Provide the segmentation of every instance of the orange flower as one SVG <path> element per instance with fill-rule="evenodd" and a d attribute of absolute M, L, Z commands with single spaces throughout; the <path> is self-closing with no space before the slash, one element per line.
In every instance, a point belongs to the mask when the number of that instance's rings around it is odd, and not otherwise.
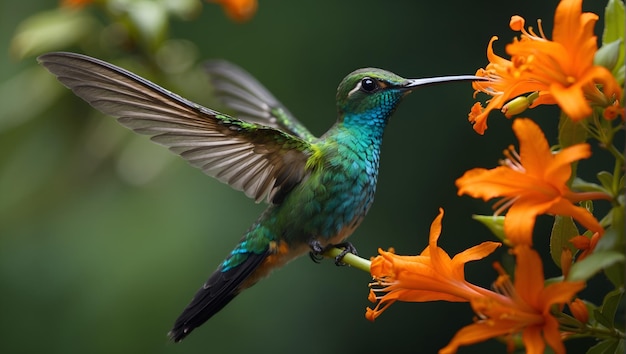
<path fill-rule="evenodd" d="M 622 119 L 622 120 L 626 120 L 626 112 L 624 107 L 619 105 L 619 101 L 615 101 L 611 106 L 606 107 L 603 113 L 603 117 L 607 120 L 613 120 L 621 115 Z"/>
<path fill-rule="evenodd" d="M 574 317 L 582 323 L 587 323 L 589 319 L 589 312 L 585 302 L 578 298 L 577 298 L 567 304 L 570 310 L 570 311 Z"/>
<path fill-rule="evenodd" d="M 581 252 L 579 256 L 577 257 L 577 261 L 581 261 L 593 252 L 600 238 L 601 238 L 599 233 L 594 233 L 591 238 L 582 235 L 576 236 L 569 240 L 573 244 L 575 248 L 579 249 Z"/>
<path fill-rule="evenodd" d="M 61 6 L 66 7 L 72 7 L 77 8 L 85 6 L 93 2 L 95 0 L 61 0 Z"/>
<path fill-rule="evenodd" d="M 243 22 L 249 20 L 256 13 L 257 7 L 257 0 L 206 0 L 209 2 L 220 4 L 224 9 L 226 13 L 229 17 L 235 21 L 239 22 Z"/>
<path fill-rule="evenodd" d="M 563 247 L 561 254 L 560 261 L 561 268 L 563 276 L 566 280 L 569 275 L 569 273 L 571 269 L 573 257 L 571 250 L 567 247 Z"/>
<path fill-rule="evenodd" d="M 485 69 L 479 69 L 475 75 L 491 78 L 491 81 L 477 81 L 472 84 L 476 92 L 483 92 L 493 97 L 481 114 L 470 114 L 469 119 L 478 133 L 483 134 L 487 127 L 486 120 L 490 110 L 502 108 L 507 101 L 525 93 L 538 92 L 538 97 L 532 101 L 530 108 L 543 104 L 557 104 L 572 119 L 576 121 L 584 119 L 592 113 L 590 104 L 605 107 L 609 106 L 617 99 L 621 97 L 621 88 L 607 68 L 592 64 L 597 48 L 596 37 L 593 32 L 598 17 L 595 13 L 581 13 L 582 0 L 562 0 L 556 9 L 552 42 L 547 39 L 539 22 L 539 36 L 529 27 L 528 31 L 524 29 L 525 21 L 521 16 L 512 16 L 510 23 L 511 29 L 521 32 L 520 37 L 506 47 L 506 51 L 511 57 L 510 61 L 495 54 L 492 46 L 497 37 L 492 37 L 487 48 L 487 56 L 490 62 Z M 603 93 L 598 89 L 597 85 L 603 85 Z"/>
<path fill-rule="evenodd" d="M 558 321 L 549 313 L 553 305 L 567 303 L 585 286 L 584 282 L 557 282 L 544 287 L 544 278 L 542 262 L 537 252 L 524 245 L 516 247 L 513 251 L 517 258 L 514 285 L 499 264 L 494 265 L 500 274 L 493 286 L 495 291 L 484 289 L 466 281 L 464 275 L 464 266 L 467 262 L 481 259 L 492 253 L 501 244 L 493 242 L 485 242 L 462 252 L 452 258 L 436 244 L 441 232 L 442 208 L 432 224 L 428 246 L 419 256 L 402 256 L 379 250 L 380 255 L 372 260 L 371 271 L 374 281 L 370 285 L 370 301 L 378 303 L 374 309 L 367 308 L 366 318 L 373 321 L 395 301 L 420 302 L 441 300 L 459 302 L 468 300 L 479 318 L 476 322 L 460 330 L 451 341 L 440 353 L 455 353 L 460 346 L 476 343 L 491 338 L 521 333 L 528 353 L 543 353 L 546 342 L 557 354 L 564 353 Z"/>
<path fill-rule="evenodd" d="M 443 209 L 439 208 L 439 214 L 432 223 L 430 231 L 429 244 L 419 256 L 402 256 L 379 250 L 380 255 L 373 259 L 371 265 L 371 273 L 375 281 L 370 284 L 371 288 L 369 298 L 371 302 L 379 302 L 374 309 L 367 308 L 366 318 L 373 321 L 385 310 L 396 301 L 419 302 L 443 300 L 457 302 L 469 301 L 472 297 L 479 296 L 485 290 L 467 282 L 464 277 L 464 266 L 467 262 L 481 259 L 492 253 L 501 244 L 494 242 L 486 242 L 461 252 L 452 258 L 441 248 L 436 245 L 441 232 L 441 221 L 443 217 Z"/>
<path fill-rule="evenodd" d="M 532 244 L 532 233 L 536 216 L 543 214 L 551 214 L 571 216 L 589 230 L 603 234 L 603 229 L 593 215 L 585 209 L 572 204 L 582 200 L 597 199 L 601 198 L 610 199 L 608 195 L 601 193 L 574 193 L 565 185 L 571 174 L 571 163 L 589 157 L 591 153 L 588 143 L 573 145 L 553 154 L 541 129 L 531 119 L 516 119 L 513 124 L 513 129 L 520 143 L 520 155 L 510 146 L 506 160 L 501 161 L 502 166 L 490 170 L 478 168 L 467 171 L 462 177 L 456 180 L 459 195 L 466 194 L 486 201 L 498 197 L 504 198 L 494 205 L 496 216 L 508 208 L 509 209 L 504 221 L 504 231 L 511 244 Z"/>
<path fill-rule="evenodd" d="M 440 351 L 440 354 L 455 353 L 460 346 L 477 343 L 491 338 L 516 334 L 521 332 L 527 354 L 543 354 L 546 344 L 557 354 L 565 353 L 558 322 L 549 312 L 553 305 L 567 303 L 585 286 L 584 282 L 559 282 L 544 286 L 544 278 L 542 262 L 538 254 L 527 246 L 518 246 L 513 251 L 516 256 L 515 284 L 497 263 L 496 268 L 500 274 L 494 286 L 496 292 L 485 296 L 473 298 L 471 304 L 478 317 L 476 322 L 461 329 L 456 334 L 448 345 Z"/>

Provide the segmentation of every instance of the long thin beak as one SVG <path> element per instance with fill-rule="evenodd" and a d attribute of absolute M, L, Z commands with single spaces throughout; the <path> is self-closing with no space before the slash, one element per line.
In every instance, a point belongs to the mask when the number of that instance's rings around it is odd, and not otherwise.
<path fill-rule="evenodd" d="M 428 78 L 414 79 L 409 79 L 403 84 L 403 88 L 407 90 L 412 90 L 420 86 L 432 85 L 441 83 L 459 81 L 488 81 L 489 79 L 482 77 L 475 76 L 471 75 L 458 75 L 454 76 L 445 76 Z"/>

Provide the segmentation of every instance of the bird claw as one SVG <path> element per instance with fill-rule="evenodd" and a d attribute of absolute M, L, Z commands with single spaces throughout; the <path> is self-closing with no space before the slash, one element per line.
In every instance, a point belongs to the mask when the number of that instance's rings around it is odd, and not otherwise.
<path fill-rule="evenodd" d="M 323 258 L 323 253 L 325 253 L 326 249 L 326 248 L 322 246 L 320 242 L 316 240 L 312 240 L 309 245 L 311 249 L 309 253 L 310 258 L 314 261 L 312 262 L 314 262 L 319 264 L 324 257 Z"/>
<path fill-rule="evenodd" d="M 335 257 L 335 264 L 338 266 L 346 266 L 347 264 L 343 262 L 343 258 L 349 253 L 357 255 L 358 253 L 355 247 L 349 242 L 345 242 L 337 244 L 329 244 L 323 247 L 320 242 L 316 240 L 312 240 L 310 244 L 311 251 L 309 253 L 310 258 L 316 263 L 320 263 L 323 258 L 323 254 L 327 251 L 332 248 L 342 248 L 340 254 Z"/>
<path fill-rule="evenodd" d="M 343 258 L 349 253 L 354 255 L 358 255 L 357 249 L 349 242 L 343 242 L 343 243 L 332 245 L 333 247 L 342 248 L 344 249 L 340 252 L 340 254 L 335 257 L 335 264 L 338 266 L 346 266 L 347 264 L 343 262 Z"/>
<path fill-rule="evenodd" d="M 311 251 L 310 250 L 309 255 L 313 262 L 319 264 L 324 258 L 321 253 L 313 252 L 315 251 Z"/>

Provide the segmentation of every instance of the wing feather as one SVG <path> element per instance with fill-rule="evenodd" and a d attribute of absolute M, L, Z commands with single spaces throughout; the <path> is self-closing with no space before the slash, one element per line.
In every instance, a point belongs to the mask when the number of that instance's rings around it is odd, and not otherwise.
<path fill-rule="evenodd" d="M 292 135 L 290 129 L 280 130 L 280 125 L 257 124 L 234 118 L 196 104 L 130 72 L 100 60 L 79 54 L 58 52 L 45 54 L 38 58 L 39 62 L 77 95 L 102 112 L 117 118 L 122 125 L 140 134 L 149 135 L 154 142 L 165 146 L 188 161 L 191 165 L 244 193 L 258 202 L 264 200 L 271 203 L 280 203 L 286 194 L 305 177 L 305 163 L 312 152 L 310 142 L 298 135 Z M 258 105 L 263 105 L 272 94 L 258 94 L 258 83 L 254 80 L 251 91 L 235 86 L 226 89 L 230 92 Z M 254 96 L 249 92 L 257 92 Z"/>
<path fill-rule="evenodd" d="M 272 127 L 286 132 L 309 142 L 314 142 L 317 138 L 312 134 L 260 83 L 250 74 L 234 64 L 225 61 L 216 60 L 205 63 L 205 68 L 210 75 L 215 94 L 225 106 L 234 111 L 236 116 L 244 120 Z"/>

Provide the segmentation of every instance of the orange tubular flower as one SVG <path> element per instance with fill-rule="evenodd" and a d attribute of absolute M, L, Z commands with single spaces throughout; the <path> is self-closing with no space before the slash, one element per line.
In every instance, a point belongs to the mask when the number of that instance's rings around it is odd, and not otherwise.
<path fill-rule="evenodd" d="M 502 244 L 494 242 L 486 242 L 461 252 L 452 258 L 441 248 L 436 245 L 441 232 L 441 221 L 443 217 L 443 208 L 431 225 L 429 244 L 419 256 L 402 256 L 379 250 L 380 255 L 373 259 L 371 266 L 371 273 L 374 279 L 372 283 L 369 298 L 371 302 L 379 302 L 374 309 L 367 308 L 366 318 L 373 321 L 385 310 L 396 301 L 419 302 L 442 300 L 456 302 L 470 301 L 469 299 L 478 296 L 486 290 L 469 283 L 464 279 L 464 266 L 466 262 L 482 259 L 491 253 Z"/>
<path fill-rule="evenodd" d="M 493 96 L 485 109 L 480 112 L 474 107 L 468 118 L 478 133 L 483 134 L 487 127 L 486 120 L 490 110 L 501 109 L 507 101 L 525 93 L 538 92 L 538 98 L 534 99 L 530 108 L 543 104 L 557 104 L 572 120 L 579 121 L 591 115 L 592 111 L 590 104 L 606 107 L 612 105 L 615 99 L 621 98 L 621 88 L 608 69 L 592 64 L 597 48 L 596 37 L 592 31 L 598 16 L 593 13 L 581 13 L 582 0 L 562 0 L 556 9 L 552 42 L 547 39 L 539 22 L 539 36 L 529 27 L 528 31 L 524 29 L 525 20 L 519 16 L 512 16 L 510 23 L 511 29 L 521 32 L 520 38 L 507 45 L 506 51 L 511 57 L 510 61 L 495 54 L 492 46 L 497 37 L 492 38 L 486 51 L 489 63 L 485 69 L 479 69 L 475 75 L 491 78 L 491 81 L 477 81 L 473 83 L 474 90 Z M 598 89 L 597 85 L 603 85 L 603 93 Z"/>
<path fill-rule="evenodd" d="M 257 7 L 257 0 L 208 0 L 208 2 L 216 3 L 221 5 L 228 16 L 233 20 L 239 22 L 244 22 L 252 18 L 252 16 L 256 13 Z"/>
<path fill-rule="evenodd" d="M 509 336 L 521 332 L 523 341 L 526 347 L 526 353 L 533 354 L 539 354 L 544 353 L 546 343 L 558 354 L 565 353 L 558 321 L 551 315 L 550 310 L 553 305 L 567 303 L 585 286 L 584 282 L 562 282 L 554 283 L 544 287 L 544 277 L 541 259 L 538 254 L 527 246 L 519 246 L 514 249 L 516 260 L 515 280 L 513 285 L 508 276 L 500 266 L 496 265 L 500 275 L 494 286 L 496 292 L 487 296 L 472 298 L 471 304 L 478 317 L 476 322 L 461 329 L 456 334 L 448 345 L 440 351 L 440 354 L 455 353 L 460 346 L 477 343 L 494 337 Z"/>
<path fill-rule="evenodd" d="M 528 353 L 543 353 L 546 343 L 558 354 L 565 353 L 558 322 L 550 312 L 552 306 L 569 303 L 584 286 L 585 282 L 557 282 L 544 287 L 544 276 L 542 263 L 539 254 L 526 245 L 518 246 L 512 251 L 516 256 L 515 284 L 497 262 L 495 266 L 500 275 L 493 286 L 495 291 L 484 289 L 466 281 L 464 275 L 464 266 L 467 262 L 481 259 L 492 253 L 501 243 L 486 242 L 462 252 L 452 258 L 436 244 L 441 232 L 442 208 L 440 212 L 432 223 L 428 246 L 419 256 L 402 256 L 379 250 L 380 255 L 373 259 L 371 266 L 372 281 L 369 299 L 373 302 L 378 302 L 374 309 L 367 308 L 366 318 L 373 321 L 395 301 L 420 302 L 444 300 L 457 302 L 469 301 L 478 318 L 476 322 L 460 330 L 440 353 L 444 354 L 453 353 L 461 346 L 477 343 L 491 338 L 522 333 L 522 337 Z"/>
<path fill-rule="evenodd" d="M 61 0 L 61 6 L 66 7 L 78 8 L 83 7 L 93 2 L 93 0 Z"/>
<path fill-rule="evenodd" d="M 569 240 L 574 246 L 576 248 L 582 252 L 577 256 L 577 261 L 581 261 L 593 252 L 600 238 L 600 234 L 594 233 L 591 238 L 584 236 L 580 235 L 576 236 Z"/>
<path fill-rule="evenodd" d="M 589 312 L 585 303 L 581 299 L 577 298 L 567 304 L 570 310 L 570 311 L 574 317 L 582 323 L 587 323 L 589 319 Z"/>
<path fill-rule="evenodd" d="M 513 129 L 520 143 L 520 155 L 511 147 L 507 153 L 507 159 L 501 162 L 502 166 L 490 170 L 478 168 L 467 171 L 462 177 L 456 180 L 459 195 L 466 194 L 486 201 L 498 197 L 504 197 L 494 207 L 496 216 L 508 208 L 509 209 L 504 221 L 504 231 L 511 244 L 532 244 L 532 233 L 537 215 L 544 214 L 571 216 L 589 230 L 603 234 L 603 228 L 589 211 L 573 204 L 582 200 L 599 199 L 610 199 L 610 196 L 600 193 L 574 193 L 565 185 L 571 174 L 571 163 L 589 157 L 591 153 L 588 144 L 579 144 L 568 147 L 555 154 L 551 152 L 547 141 L 539 126 L 529 119 L 520 118 L 514 121 Z"/>

